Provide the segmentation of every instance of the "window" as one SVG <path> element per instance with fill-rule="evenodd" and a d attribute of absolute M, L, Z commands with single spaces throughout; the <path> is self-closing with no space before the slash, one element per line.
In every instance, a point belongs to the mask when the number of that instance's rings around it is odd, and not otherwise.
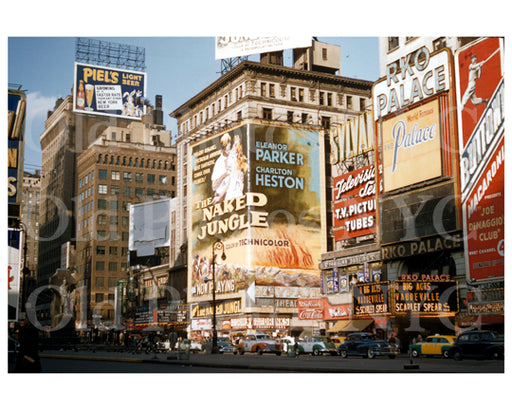
<path fill-rule="evenodd" d="M 96 254 L 99 255 L 105 255 L 105 246 L 96 246 Z"/>
<path fill-rule="evenodd" d="M 108 217 L 104 214 L 101 214 L 97 216 L 97 223 L 98 225 L 102 225 L 106 224 L 107 218 Z"/>
<path fill-rule="evenodd" d="M 135 173 L 135 182 L 142 183 L 143 181 L 143 174 L 141 173 Z"/>
<path fill-rule="evenodd" d="M 347 107 L 348 109 L 352 109 L 352 96 L 347 96 L 346 99 Z"/>
<path fill-rule="evenodd" d="M 169 191 L 165 190 L 159 190 L 159 196 L 163 198 L 165 198 L 167 196 L 167 192 Z"/>
<path fill-rule="evenodd" d="M 292 111 L 287 111 L 287 122 L 292 123 L 293 123 L 293 118 L 294 112 Z"/>
<path fill-rule="evenodd" d="M 275 85 L 273 84 L 269 84 L 269 97 L 271 98 L 275 98 Z"/>
<path fill-rule="evenodd" d="M 102 302 L 103 302 L 104 296 L 102 293 L 96 293 L 95 296 L 95 300 L 97 303 Z"/>
<path fill-rule="evenodd" d="M 110 216 L 110 225 L 118 225 L 118 217 L 116 216 Z"/>
<path fill-rule="evenodd" d="M 122 240 L 124 241 L 128 241 L 129 239 L 129 233 L 127 232 L 122 232 Z"/>
<path fill-rule="evenodd" d="M 155 183 L 155 175 L 153 174 L 147 174 L 147 183 Z"/>
<path fill-rule="evenodd" d="M 298 100 L 301 102 L 305 101 L 304 100 L 304 90 L 303 88 L 299 88 L 298 91 Z"/>
<path fill-rule="evenodd" d="M 237 114 L 237 120 L 240 121 L 242 120 L 242 111 L 238 111 Z"/>
<path fill-rule="evenodd" d="M 111 247 L 113 246 L 109 247 L 109 255 L 116 256 L 118 255 L 118 248 L 116 247 Z"/>
<path fill-rule="evenodd" d="M 111 179 L 114 180 L 120 180 L 120 172 L 118 171 L 111 171 Z"/>
<path fill-rule="evenodd" d="M 359 110 L 361 111 L 365 111 L 366 107 L 366 99 L 364 98 L 360 98 L 359 102 L 360 102 L 359 106 L 360 104 Z"/>
<path fill-rule="evenodd" d="M 102 240 L 106 240 L 106 231 L 104 230 L 97 230 L 97 240 L 102 241 Z"/>
<path fill-rule="evenodd" d="M 117 240 L 119 239 L 119 235 L 117 231 L 110 231 L 110 240 L 113 241 Z"/>
<path fill-rule="evenodd" d="M 290 95 L 291 101 L 297 101 L 296 92 L 296 87 L 291 87 L 290 91 L 291 93 Z"/>
<path fill-rule="evenodd" d="M 163 185 L 167 184 L 167 176 L 165 175 L 159 175 L 159 182 L 162 186 Z"/>
<path fill-rule="evenodd" d="M 111 136 L 111 140 L 116 141 L 116 132 L 112 132 Z"/>
<path fill-rule="evenodd" d="M 96 287 L 103 288 L 105 285 L 104 277 L 96 277 L 95 283 Z"/>
<path fill-rule="evenodd" d="M 122 219 L 122 226 L 129 226 L 129 217 L 127 217 L 123 216 Z"/>
<path fill-rule="evenodd" d="M 325 103 L 325 96 L 324 98 L 325 93 L 324 92 L 320 92 L 319 95 L 319 103 L 320 105 L 324 105 Z"/>
<path fill-rule="evenodd" d="M 151 188 L 148 188 L 147 191 L 147 196 L 149 197 L 153 197 L 155 193 L 155 190 Z"/>
<path fill-rule="evenodd" d="M 324 60 L 324 61 L 328 59 L 327 48 L 322 48 L 322 60 Z"/>
<path fill-rule="evenodd" d="M 104 271 L 105 267 L 105 262 L 103 261 L 96 261 L 96 270 L 99 271 Z"/>
<path fill-rule="evenodd" d="M 108 285 L 109 289 L 115 288 L 117 285 L 117 283 L 118 279 L 116 278 L 109 277 L 108 280 Z"/>
<path fill-rule="evenodd" d="M 107 185 L 101 184 L 99 184 L 98 187 L 98 193 L 101 194 L 107 194 Z"/>
<path fill-rule="evenodd" d="M 112 185 L 111 188 L 111 194 L 114 195 L 119 195 L 120 189 L 120 187 L 116 185 Z"/>
<path fill-rule="evenodd" d="M 308 119 L 308 114 L 306 113 L 302 113 L 301 118 L 301 120 L 302 124 L 306 124 Z"/>
<path fill-rule="evenodd" d="M 388 51 L 390 51 L 398 47 L 399 45 L 399 37 L 388 37 Z"/>
<path fill-rule="evenodd" d="M 129 206 L 131 204 L 128 202 L 123 201 L 122 205 L 122 209 L 123 211 L 127 211 L 129 210 Z"/>
<path fill-rule="evenodd" d="M 125 137 L 126 142 L 130 142 L 131 138 L 131 134 L 127 133 Z"/>
<path fill-rule="evenodd" d="M 107 201 L 103 199 L 99 199 L 98 202 L 98 209 L 107 209 Z"/>
<path fill-rule="evenodd" d="M 119 201 L 115 200 L 111 200 L 113 201 L 110 201 L 110 209 L 113 210 L 118 210 L 118 207 Z"/>
<path fill-rule="evenodd" d="M 330 117 L 328 117 L 322 116 L 321 119 L 322 128 L 325 130 L 329 130 L 330 128 Z"/>
<path fill-rule="evenodd" d="M 327 93 L 327 106 L 332 106 L 332 93 Z"/>
<path fill-rule="evenodd" d="M 135 196 L 140 198 L 144 196 L 144 189 L 142 188 L 135 188 Z"/>
<path fill-rule="evenodd" d="M 263 108 L 263 119 L 266 120 L 272 120 L 272 109 L 268 108 Z"/>
<path fill-rule="evenodd" d="M 128 182 L 132 181 L 132 173 L 130 172 L 123 172 L 123 180 Z"/>

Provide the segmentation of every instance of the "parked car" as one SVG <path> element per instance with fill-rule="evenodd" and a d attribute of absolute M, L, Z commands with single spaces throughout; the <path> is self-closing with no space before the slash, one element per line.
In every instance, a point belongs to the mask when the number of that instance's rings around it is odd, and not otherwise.
<path fill-rule="evenodd" d="M 413 344 L 410 347 L 410 352 L 413 357 L 418 357 L 421 355 L 429 356 L 430 355 L 440 355 L 446 358 L 448 357 L 448 352 L 456 340 L 456 336 L 450 335 L 436 335 L 432 336 L 428 336 L 424 341 Z"/>
<path fill-rule="evenodd" d="M 199 352 L 202 348 L 201 344 L 196 341 L 188 339 L 184 339 L 182 340 L 177 342 L 175 346 L 175 350 L 189 351 L 194 352 Z"/>
<path fill-rule="evenodd" d="M 350 334 L 340 346 L 338 350 L 339 353 L 344 359 L 350 355 L 359 355 L 364 357 L 373 358 L 376 356 L 386 355 L 393 360 L 399 352 L 398 348 L 394 345 L 390 345 L 387 341 L 376 339 L 374 335 L 369 333 L 353 333 L 355 334 Z"/>
<path fill-rule="evenodd" d="M 346 337 L 344 336 L 334 336 L 330 338 L 331 342 L 334 343 L 335 346 L 337 351 L 338 351 L 340 345 L 345 341 Z"/>
<path fill-rule="evenodd" d="M 327 338 L 322 337 L 318 336 L 308 336 L 298 342 L 299 354 L 311 354 L 315 356 L 326 354 L 336 355 L 337 351 L 335 345 Z M 288 350 L 293 350 L 294 346 L 289 344 Z"/>
<path fill-rule="evenodd" d="M 236 355 L 236 347 L 230 342 L 228 338 L 218 338 L 217 343 L 218 353 L 235 353 Z M 202 344 L 202 350 L 208 353 L 212 352 L 213 341 L 212 340 L 208 340 L 208 341 Z"/>
<path fill-rule="evenodd" d="M 493 331 L 479 331 L 468 331 L 460 334 L 452 347 L 448 351 L 448 356 L 458 360 L 465 358 L 503 359 L 504 359 L 504 337 Z"/>
<path fill-rule="evenodd" d="M 270 335 L 264 334 L 250 334 L 240 341 L 237 346 L 237 351 L 241 356 L 246 352 L 254 352 L 259 354 L 268 353 L 274 353 L 279 356 L 281 353 L 281 346 L 277 341 L 272 339 Z"/>

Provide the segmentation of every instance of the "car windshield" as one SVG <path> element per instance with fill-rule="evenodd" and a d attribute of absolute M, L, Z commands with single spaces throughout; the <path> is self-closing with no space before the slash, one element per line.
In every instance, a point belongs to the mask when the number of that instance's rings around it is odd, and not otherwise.
<path fill-rule="evenodd" d="M 257 339 L 270 339 L 270 336 L 268 335 L 257 335 Z"/>

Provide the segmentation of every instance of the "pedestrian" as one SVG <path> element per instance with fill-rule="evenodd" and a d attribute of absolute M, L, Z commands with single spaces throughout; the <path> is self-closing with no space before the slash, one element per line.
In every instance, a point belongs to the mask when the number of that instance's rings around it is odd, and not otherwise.
<path fill-rule="evenodd" d="M 18 355 L 16 360 L 16 364 L 14 372 L 21 373 L 37 373 L 42 371 L 40 359 L 38 352 L 39 336 L 38 331 L 30 322 L 26 317 L 20 329 L 19 334 L 19 338 L 18 342 L 20 343 Z"/>

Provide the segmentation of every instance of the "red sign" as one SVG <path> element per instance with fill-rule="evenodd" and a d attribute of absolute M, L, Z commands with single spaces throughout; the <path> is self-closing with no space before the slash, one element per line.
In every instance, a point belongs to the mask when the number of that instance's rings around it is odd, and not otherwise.
<path fill-rule="evenodd" d="M 352 317 L 352 305 L 350 304 L 331 305 L 326 298 L 317 298 L 313 299 L 298 299 L 297 303 L 298 309 L 298 316 L 299 320 L 337 320 L 345 318 L 348 319 Z"/>
<path fill-rule="evenodd" d="M 376 191 L 375 170 L 375 165 L 370 165 L 339 176 L 333 179 L 334 191 L 333 223 L 335 240 L 343 240 L 375 233 L 376 229 L 376 202 L 375 195 Z"/>
<path fill-rule="evenodd" d="M 456 61 L 458 89 L 457 95 L 459 126 L 459 141 L 461 180 L 461 201 L 463 210 L 465 241 L 466 273 L 469 281 L 479 281 L 504 277 L 504 125 L 505 113 L 504 109 L 503 54 L 503 40 L 499 38 L 486 38 L 460 49 L 457 53 Z"/>
<path fill-rule="evenodd" d="M 503 137 L 500 143 L 492 155 L 489 162 L 477 182 L 464 205 L 464 210 L 467 247 L 467 264 L 470 280 L 480 280 L 504 277 L 504 235 L 505 231 L 504 212 L 504 159 L 505 151 Z"/>

